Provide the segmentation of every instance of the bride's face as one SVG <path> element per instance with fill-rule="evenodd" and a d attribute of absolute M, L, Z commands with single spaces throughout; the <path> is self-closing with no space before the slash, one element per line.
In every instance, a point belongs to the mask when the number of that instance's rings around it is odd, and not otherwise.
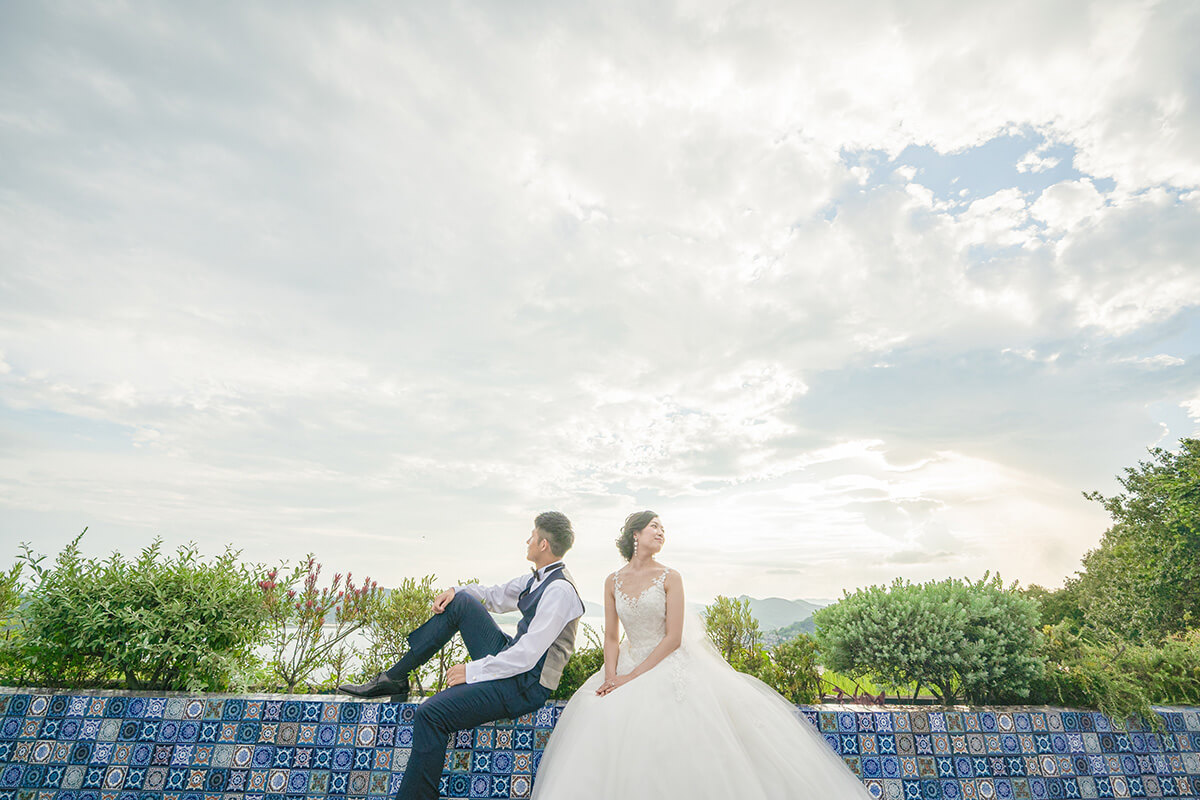
<path fill-rule="evenodd" d="M 665 543 L 665 528 L 658 517 L 654 517 L 636 536 L 637 540 L 638 552 L 652 555 L 661 551 Z"/>

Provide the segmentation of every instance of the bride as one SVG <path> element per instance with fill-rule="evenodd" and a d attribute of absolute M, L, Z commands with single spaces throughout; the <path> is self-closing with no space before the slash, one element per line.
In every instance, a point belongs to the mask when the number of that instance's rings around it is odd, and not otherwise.
<path fill-rule="evenodd" d="M 563 711 L 540 762 L 533 792 L 533 800 L 587 800 L 692 799 L 786 800 L 870 798 L 863 785 L 788 701 L 758 680 L 733 670 L 709 643 L 698 615 L 685 613 L 682 579 L 678 573 L 655 560 L 665 541 L 665 529 L 656 513 L 645 511 L 628 516 L 616 545 L 628 564 L 605 579 L 605 667 L 582 684 Z M 621 645 L 618 624 L 624 628 L 627 640 Z"/>

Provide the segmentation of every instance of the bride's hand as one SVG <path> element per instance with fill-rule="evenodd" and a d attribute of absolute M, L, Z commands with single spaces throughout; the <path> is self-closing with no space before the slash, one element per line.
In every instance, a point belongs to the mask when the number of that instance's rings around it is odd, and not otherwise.
<path fill-rule="evenodd" d="M 609 693 L 633 679 L 631 675 L 622 675 L 608 679 L 602 683 L 595 693 L 599 696 L 603 696 Z"/>

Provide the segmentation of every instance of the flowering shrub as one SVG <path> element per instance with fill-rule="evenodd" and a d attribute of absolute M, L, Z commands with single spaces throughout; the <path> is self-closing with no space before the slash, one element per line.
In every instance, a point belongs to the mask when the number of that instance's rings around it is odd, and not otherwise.
<path fill-rule="evenodd" d="M 361 586 L 356 586 L 350 573 L 346 574 L 344 582 L 341 573 L 335 574 L 329 587 L 318 588 L 321 566 L 310 553 L 304 564 L 296 567 L 286 577 L 281 577 L 279 568 L 270 569 L 258 584 L 264 596 L 266 613 L 269 621 L 266 638 L 271 653 L 268 668 L 273 676 L 291 692 L 320 668 L 334 666 L 337 673 L 344 669 L 353 651 L 344 642 L 349 635 L 368 623 L 380 596 L 377 583 L 367 578 Z"/>

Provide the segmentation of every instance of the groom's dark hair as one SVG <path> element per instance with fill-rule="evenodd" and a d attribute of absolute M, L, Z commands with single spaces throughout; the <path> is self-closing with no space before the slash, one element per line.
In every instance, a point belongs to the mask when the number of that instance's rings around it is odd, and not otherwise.
<path fill-rule="evenodd" d="M 543 538 L 550 543 L 550 548 L 555 556 L 562 557 L 573 545 L 575 535 L 569 520 L 565 515 L 559 512 L 543 512 L 535 518 L 535 527 L 542 531 Z"/>

